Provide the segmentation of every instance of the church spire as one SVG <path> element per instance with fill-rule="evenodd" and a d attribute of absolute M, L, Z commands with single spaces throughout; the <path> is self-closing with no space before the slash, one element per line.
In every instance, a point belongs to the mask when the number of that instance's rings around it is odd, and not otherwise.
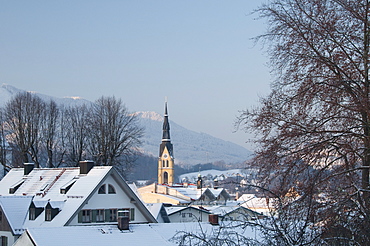
<path fill-rule="evenodd" d="M 167 100 L 165 103 L 165 111 L 164 116 L 163 129 L 162 142 L 167 141 L 165 142 L 170 141 L 170 127 L 168 117 Z"/>

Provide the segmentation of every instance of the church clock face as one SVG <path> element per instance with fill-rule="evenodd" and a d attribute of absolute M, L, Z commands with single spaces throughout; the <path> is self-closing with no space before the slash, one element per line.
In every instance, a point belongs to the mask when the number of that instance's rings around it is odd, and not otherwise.
<path fill-rule="evenodd" d="M 169 156 L 165 153 L 163 156 L 163 158 L 167 159 L 168 157 Z"/>

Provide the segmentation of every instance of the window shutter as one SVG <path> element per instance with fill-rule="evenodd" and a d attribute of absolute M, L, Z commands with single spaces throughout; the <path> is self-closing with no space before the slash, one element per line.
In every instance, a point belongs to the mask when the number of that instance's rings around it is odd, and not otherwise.
<path fill-rule="evenodd" d="M 82 211 L 83 210 L 79 211 L 78 216 L 78 223 L 82 223 Z"/>
<path fill-rule="evenodd" d="M 91 220 L 92 222 L 96 222 L 96 218 L 97 210 L 92 210 L 92 216 Z"/>
<path fill-rule="evenodd" d="M 134 221 L 135 219 L 135 209 L 134 208 L 130 208 L 130 221 Z"/>
<path fill-rule="evenodd" d="M 105 209 L 105 222 L 110 222 L 110 209 Z"/>

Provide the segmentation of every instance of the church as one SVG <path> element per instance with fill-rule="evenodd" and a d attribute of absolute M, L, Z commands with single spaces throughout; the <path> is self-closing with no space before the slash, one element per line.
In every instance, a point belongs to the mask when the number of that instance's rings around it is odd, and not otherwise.
<path fill-rule="evenodd" d="M 160 144 L 158 164 L 158 183 L 161 184 L 166 184 L 173 185 L 174 183 L 174 163 L 173 146 L 171 142 L 170 135 L 170 128 L 168 116 L 167 101 L 165 104 L 165 109 L 163 126 L 162 143 Z"/>

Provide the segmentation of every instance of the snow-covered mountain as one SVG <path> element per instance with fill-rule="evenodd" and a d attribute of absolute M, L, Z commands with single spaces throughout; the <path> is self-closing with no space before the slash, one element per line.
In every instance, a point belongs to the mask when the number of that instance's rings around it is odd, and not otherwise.
<path fill-rule="evenodd" d="M 35 92 L 31 92 L 38 96 L 45 101 L 49 101 L 50 99 L 54 100 L 57 104 L 61 105 L 62 104 L 66 106 L 73 105 L 75 105 L 90 104 L 91 102 L 85 99 L 77 97 L 66 97 L 62 98 L 54 97 Z M 2 84 L 0 88 L 0 106 L 3 107 L 12 97 L 18 93 L 23 92 L 25 91 L 12 86 L 7 84 Z"/>
<path fill-rule="evenodd" d="M 191 164 L 208 163 L 218 161 L 223 161 L 226 163 L 240 163 L 250 158 L 252 152 L 239 145 L 220 139 L 204 133 L 199 133 L 185 128 L 170 120 L 171 134 L 171 141 L 174 146 L 174 152 L 175 162 L 178 164 Z M 144 153 L 149 155 L 158 156 L 159 152 L 159 146 L 161 142 L 162 132 L 163 116 L 154 112 L 136 112 L 140 119 L 140 124 L 144 127 L 145 131 L 142 148 Z M 69 105 L 78 105 L 91 102 L 85 99 L 73 97 L 58 98 L 34 92 L 34 93 L 45 101 L 52 99 L 58 104 Z M 24 91 L 9 85 L 3 84 L 0 88 L 0 107 L 4 106 L 15 94 Z"/>

